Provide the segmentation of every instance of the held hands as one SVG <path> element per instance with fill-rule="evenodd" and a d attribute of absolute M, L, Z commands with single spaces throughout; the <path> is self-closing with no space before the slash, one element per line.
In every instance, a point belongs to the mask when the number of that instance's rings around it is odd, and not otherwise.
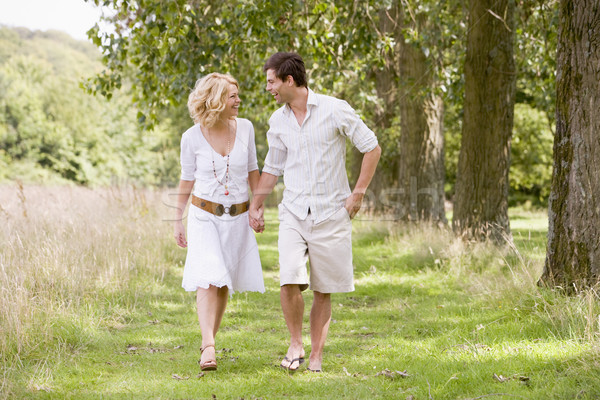
<path fill-rule="evenodd" d="M 264 204 L 257 208 L 256 203 L 252 202 L 249 209 L 249 222 L 250 226 L 254 231 L 258 233 L 262 233 L 265 229 L 264 214 Z"/>
<path fill-rule="evenodd" d="M 175 222 L 174 227 L 174 235 L 176 242 L 179 247 L 185 248 L 187 247 L 187 243 L 185 229 L 182 220 L 179 220 Z"/>
<path fill-rule="evenodd" d="M 363 193 L 352 193 L 346 200 L 344 206 L 348 212 L 350 219 L 353 219 L 360 209 L 361 208 L 364 195 Z"/>

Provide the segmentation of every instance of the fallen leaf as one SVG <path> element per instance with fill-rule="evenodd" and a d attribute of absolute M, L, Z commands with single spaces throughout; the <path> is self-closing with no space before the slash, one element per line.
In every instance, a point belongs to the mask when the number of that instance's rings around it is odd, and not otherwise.
<path fill-rule="evenodd" d="M 494 373 L 493 376 L 493 378 L 497 380 L 499 382 L 503 383 L 508 381 L 512 378 L 505 377 L 501 375 L 498 375 Z"/>
<path fill-rule="evenodd" d="M 521 381 L 525 382 L 530 380 L 530 378 L 525 376 L 519 376 L 519 378 L 517 378 Z"/>
<path fill-rule="evenodd" d="M 383 375 L 390 378 L 403 377 L 408 377 L 410 376 L 405 369 L 405 371 L 391 371 L 387 368 L 382 371 L 376 374 L 375 376 L 378 376 Z"/>
<path fill-rule="evenodd" d="M 139 349 L 135 346 L 131 345 L 127 345 L 127 351 L 133 352 L 138 350 Z"/>
<path fill-rule="evenodd" d="M 234 350 L 232 349 L 223 348 L 219 350 L 216 350 L 216 353 L 222 353 L 220 352 L 226 353 L 231 352 Z"/>
<path fill-rule="evenodd" d="M 197 379 L 199 379 L 205 376 L 205 373 L 204 372 L 200 372 L 197 376 Z"/>
<path fill-rule="evenodd" d="M 148 348 L 147 351 L 149 353 L 163 353 L 166 351 L 164 350 L 153 348 Z"/>
<path fill-rule="evenodd" d="M 183 377 L 177 374 L 173 374 L 172 377 L 173 379 L 180 380 L 186 380 L 190 378 L 188 377 Z"/>
<path fill-rule="evenodd" d="M 175 350 L 180 349 L 184 347 L 183 345 L 179 345 L 174 347 Z"/>

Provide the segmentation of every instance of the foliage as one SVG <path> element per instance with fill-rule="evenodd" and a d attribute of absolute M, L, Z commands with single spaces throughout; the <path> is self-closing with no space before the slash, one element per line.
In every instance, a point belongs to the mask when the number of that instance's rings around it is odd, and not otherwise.
<path fill-rule="evenodd" d="M 533 399 L 593 399 L 599 396 L 600 337 L 598 292 L 590 290 L 568 298 L 535 286 L 544 260 L 547 219 L 543 213 L 510 209 L 515 247 L 499 248 L 485 244 L 465 244 L 446 231 L 419 228 L 363 217 L 353 224 L 356 292 L 333 295 L 333 317 L 325 350 L 323 375 L 300 371 L 292 376 L 277 366 L 285 351 L 288 332 L 281 314 L 278 291 L 276 210 L 267 210 L 267 231 L 258 237 L 267 293 L 240 293 L 231 297 L 217 340 L 219 371 L 200 376 L 198 365 L 200 338 L 193 293 L 185 293 L 180 286 L 185 251 L 174 246 L 168 216 L 173 192 L 129 189 L 43 188 L 26 186 L 21 189 L 11 186 L 0 187 L 0 287 L 0 358 L 0 398 L 225 398 L 229 399 L 322 398 L 372 399 L 376 398 L 469 399 L 501 393 L 509 397 Z M 306 324 L 303 339 L 308 353 L 310 340 Z M 406 371 L 406 378 L 394 371 Z"/>
<path fill-rule="evenodd" d="M 317 89 L 332 87 L 332 83 L 354 76 L 363 61 L 360 55 L 369 50 L 374 36 L 359 21 L 371 7 L 370 2 L 337 2 L 277 0 L 215 2 L 206 0 L 184 1 L 141 0 L 134 2 L 114 0 L 94 0 L 96 5 L 110 6 L 114 14 L 104 16 L 105 22 L 114 27 L 114 32 L 101 32 L 98 24 L 87 34 L 102 50 L 107 69 L 86 85 L 90 91 L 108 96 L 122 85 L 125 78 L 131 79 L 134 101 L 140 106 L 139 121 L 151 125 L 155 123 L 157 114 L 161 109 L 178 106 L 185 101 L 196 80 L 206 73 L 214 71 L 228 72 L 240 80 L 241 89 L 253 111 L 264 117 L 270 113 L 258 111 L 271 102 L 264 93 L 262 65 L 268 56 L 277 50 L 298 51 L 305 59 L 311 86 Z"/>
<path fill-rule="evenodd" d="M 417 97 L 432 90 L 443 96 L 445 105 L 446 171 L 447 193 L 452 195 L 459 149 L 462 115 L 464 45 L 466 36 L 466 11 L 464 2 L 407 1 L 277 0 L 215 2 L 207 0 L 141 0 L 137 1 L 93 0 L 94 4 L 106 6 L 105 22 L 114 29 L 103 33 L 97 25 L 88 32 L 101 53 L 85 42 L 75 40 L 59 32 L 31 32 L 25 29 L 0 28 L 0 105 L 11 104 L 0 110 L 0 179 L 22 178 L 39 181 L 67 181 L 90 184 L 129 180 L 150 184 L 173 184 L 178 178 L 177 158 L 180 134 L 191 124 L 185 105 L 189 91 L 199 77 L 215 70 L 232 73 L 240 82 L 242 101 L 241 116 L 251 119 L 255 126 L 259 161 L 263 160 L 267 150 L 266 134 L 268 117 L 278 107 L 264 90 L 263 62 L 276 50 L 296 50 L 305 57 L 311 88 L 346 99 L 376 132 L 384 150 L 378 171 L 393 176 L 397 169 L 398 145 L 400 136 L 397 103 L 388 104 L 376 95 L 374 73 L 382 69 L 397 45 L 397 37 L 380 29 L 380 10 L 400 4 L 404 7 L 402 39 L 420 48 L 437 75 L 434 86 L 426 87 L 390 74 L 390 89 L 411 84 Z M 554 53 L 556 46 L 556 1 L 518 0 L 515 55 L 518 67 L 517 102 L 530 105 L 533 119 L 538 119 L 537 111 L 544 111 L 551 131 L 554 111 Z M 545 191 L 531 186 L 530 182 L 544 182 L 543 169 L 531 169 L 518 162 L 512 165 L 511 193 L 526 190 L 545 200 Z M 393 116 L 389 128 L 377 126 L 377 109 L 390 108 Z M 513 152 L 513 160 L 541 160 L 549 155 L 520 154 L 519 145 Z M 76 86 L 82 79 L 88 92 L 104 95 L 112 101 L 84 96 Z M 537 146 L 534 151 L 549 151 Z M 104 70 L 98 61 L 102 57 Z"/>
<path fill-rule="evenodd" d="M 130 99 L 120 91 L 110 103 L 107 99 L 90 97 L 79 87 L 81 79 L 99 71 L 101 66 L 97 50 L 88 43 L 76 41 L 59 32 L 33 32 L 23 29 L 0 28 L 0 48 L 6 49 L 0 56 L 0 162 L 8 167 L 0 174 L 0 179 L 22 179 L 36 181 L 74 182 L 82 184 L 105 184 L 128 180 L 146 184 L 157 184 L 177 180 L 171 166 L 177 158 L 171 151 L 173 146 L 164 147 L 167 137 L 165 124 L 150 132 L 144 132 L 137 126 Z"/>
<path fill-rule="evenodd" d="M 540 200 L 546 200 L 549 196 L 552 172 L 552 158 L 553 136 L 545 112 L 537 110 L 526 104 L 515 104 L 515 115 L 514 130 L 511 149 L 511 168 L 509 176 L 510 186 L 512 190 L 528 193 L 534 195 Z"/>
<path fill-rule="evenodd" d="M 558 0 L 545 1 L 535 0 L 520 0 L 517 9 L 517 23 L 515 51 L 518 71 L 517 84 L 517 103 L 527 103 L 536 109 L 546 113 L 549 128 L 553 131 L 556 99 L 556 60 L 558 21 Z"/>

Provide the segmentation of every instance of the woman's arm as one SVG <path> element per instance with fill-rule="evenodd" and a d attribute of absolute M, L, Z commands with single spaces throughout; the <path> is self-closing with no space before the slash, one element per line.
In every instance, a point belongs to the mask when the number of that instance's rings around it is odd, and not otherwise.
<path fill-rule="evenodd" d="M 183 224 L 183 215 L 195 182 L 196 181 L 192 181 L 180 180 L 179 186 L 177 194 L 177 205 L 175 210 L 174 223 L 174 235 L 177 245 L 184 248 L 187 247 L 187 244 L 185 228 Z"/>

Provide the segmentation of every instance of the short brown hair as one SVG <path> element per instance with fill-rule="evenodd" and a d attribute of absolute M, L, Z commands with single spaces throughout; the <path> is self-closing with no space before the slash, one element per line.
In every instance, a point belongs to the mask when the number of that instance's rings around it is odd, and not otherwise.
<path fill-rule="evenodd" d="M 277 52 L 268 59 L 263 68 L 265 72 L 270 69 L 274 70 L 276 76 L 283 81 L 291 74 L 297 87 L 307 87 L 307 82 L 305 66 L 302 58 L 299 54 L 291 52 Z"/>

